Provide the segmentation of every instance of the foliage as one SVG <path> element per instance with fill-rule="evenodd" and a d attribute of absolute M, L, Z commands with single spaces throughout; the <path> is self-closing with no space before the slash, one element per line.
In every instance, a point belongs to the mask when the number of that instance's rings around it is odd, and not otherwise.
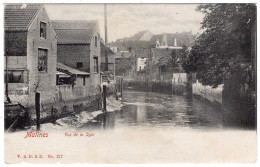
<path fill-rule="evenodd" d="M 181 50 L 178 50 L 176 49 L 170 52 L 170 53 L 166 58 L 164 61 L 164 63 L 171 67 L 173 71 L 178 71 L 178 69 L 175 69 L 181 66 L 184 59 L 185 58 L 186 58 L 189 52 L 188 53 L 188 49 L 186 45 L 183 45 Z"/>
<path fill-rule="evenodd" d="M 231 78 L 232 73 L 245 67 L 240 64 L 250 64 L 251 58 L 251 31 L 256 18 L 256 6 L 253 4 L 203 4 L 198 6 L 197 10 L 205 14 L 205 16 L 201 24 L 204 31 L 196 40 L 195 44 L 192 48 L 191 52 L 183 62 L 182 65 L 186 72 L 197 72 L 198 76 L 201 80 L 203 84 L 209 85 L 216 87 L 223 82 L 223 80 Z"/>

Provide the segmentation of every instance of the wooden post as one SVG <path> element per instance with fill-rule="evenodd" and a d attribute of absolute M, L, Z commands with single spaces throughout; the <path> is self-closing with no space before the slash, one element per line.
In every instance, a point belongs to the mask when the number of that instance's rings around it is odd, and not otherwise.
<path fill-rule="evenodd" d="M 107 111 L 106 106 L 106 85 L 103 85 L 103 109 L 105 113 Z"/>
<path fill-rule="evenodd" d="M 37 127 L 37 131 L 40 130 L 40 93 L 36 92 L 35 97 L 35 103 L 36 113 Z"/>

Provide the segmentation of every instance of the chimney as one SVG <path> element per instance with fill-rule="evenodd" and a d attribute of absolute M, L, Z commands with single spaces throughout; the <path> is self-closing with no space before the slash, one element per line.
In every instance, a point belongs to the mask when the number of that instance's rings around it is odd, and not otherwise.
<path fill-rule="evenodd" d="M 174 46 L 177 46 L 177 39 L 175 38 L 174 42 Z"/>

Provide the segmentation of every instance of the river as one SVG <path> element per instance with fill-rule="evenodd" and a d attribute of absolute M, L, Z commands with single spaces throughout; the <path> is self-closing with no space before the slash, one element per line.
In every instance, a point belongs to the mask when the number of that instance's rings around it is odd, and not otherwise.
<path fill-rule="evenodd" d="M 193 97 L 181 95 L 173 95 L 161 93 L 151 92 L 146 92 L 138 91 L 128 90 L 124 91 L 123 98 L 124 105 L 121 110 L 113 112 L 109 112 L 99 117 L 97 122 L 91 122 L 80 128 L 107 128 L 111 129 L 116 128 L 127 128 L 150 127 L 168 128 L 175 127 L 194 129 L 200 129 L 205 130 L 212 129 L 235 128 L 241 128 L 241 126 L 232 124 L 234 126 L 228 126 L 231 124 L 223 112 L 221 108 L 211 104 L 201 99 Z"/>

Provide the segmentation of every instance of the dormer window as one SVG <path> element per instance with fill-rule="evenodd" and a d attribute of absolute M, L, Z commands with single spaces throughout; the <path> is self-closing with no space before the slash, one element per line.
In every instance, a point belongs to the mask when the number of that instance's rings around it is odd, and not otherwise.
<path fill-rule="evenodd" d="M 40 37 L 47 39 L 46 38 L 46 23 L 42 22 L 40 22 Z"/>

